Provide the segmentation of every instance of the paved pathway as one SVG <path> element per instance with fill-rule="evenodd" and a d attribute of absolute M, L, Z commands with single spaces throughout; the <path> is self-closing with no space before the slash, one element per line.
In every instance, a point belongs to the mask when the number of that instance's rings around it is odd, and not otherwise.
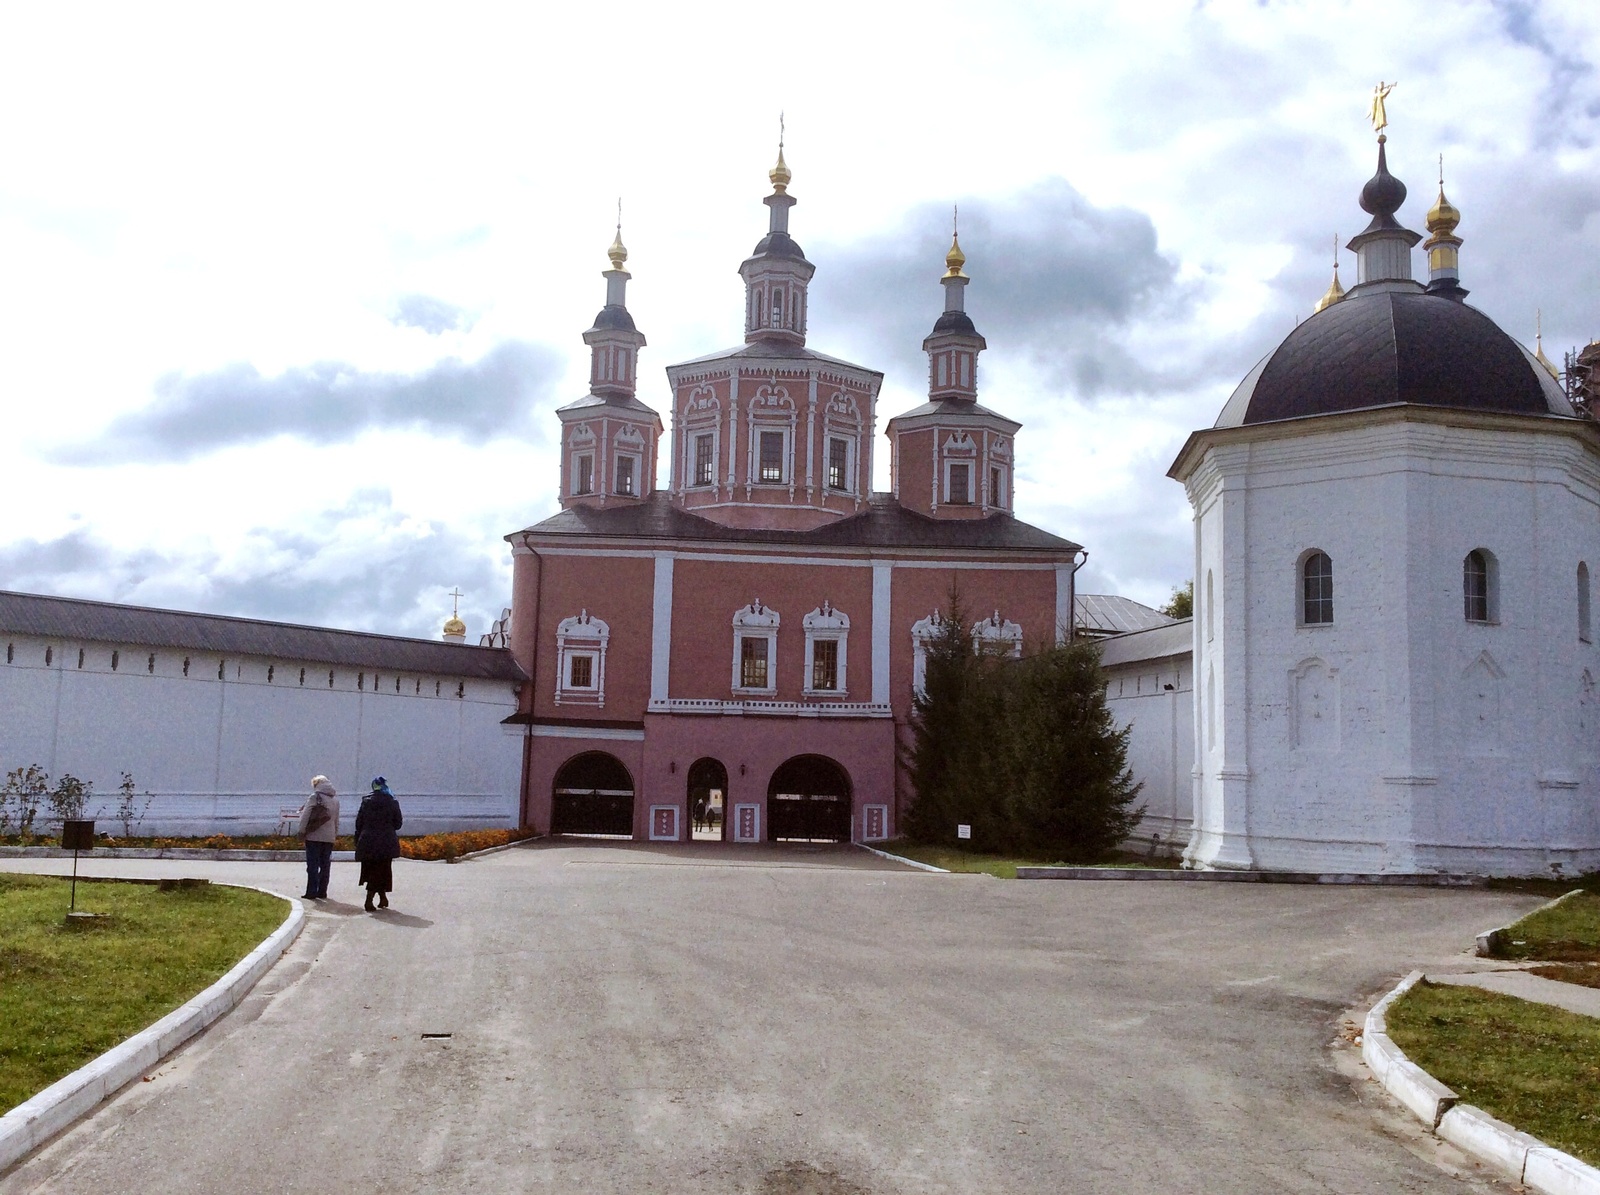
<path fill-rule="evenodd" d="M 1020 882 L 910 872 L 851 849 L 771 852 L 541 844 L 458 865 L 399 863 L 393 911 L 363 915 L 351 864 L 335 865 L 334 901 L 311 913 L 306 931 L 252 998 L 157 1072 L 1 1180 L 0 1195 L 28 1192 L 749 1192 L 758 1195 L 846 1195 L 939 1192 L 1459 1192 L 1509 1189 L 1447 1174 L 1395 1138 L 1335 1066 L 1329 1046 L 1344 1010 L 1414 967 L 1449 969 L 1482 929 L 1515 919 L 1538 901 L 1482 891 Z M 296 865 L 95 860 L 94 874 L 200 874 L 297 892 L 304 874 Z M 5 861 L 14 870 L 59 870 L 60 863 Z"/>

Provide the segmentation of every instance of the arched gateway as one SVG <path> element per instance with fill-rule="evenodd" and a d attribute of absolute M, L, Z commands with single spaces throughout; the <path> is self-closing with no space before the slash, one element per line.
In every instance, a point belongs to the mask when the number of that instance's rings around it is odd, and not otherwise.
<path fill-rule="evenodd" d="M 551 825 L 551 834 L 600 834 L 632 837 L 634 817 L 634 785 L 628 770 L 616 757 L 604 752 L 587 752 L 569 759 L 557 773 L 554 780 Z"/>
<path fill-rule="evenodd" d="M 687 776 L 687 815 L 693 841 L 707 840 L 716 841 L 725 839 L 728 783 L 727 770 L 719 760 L 707 757 L 699 759 L 690 766 Z"/>
<path fill-rule="evenodd" d="M 849 777 L 841 766 L 829 758 L 818 755 L 803 755 L 789 759 L 774 772 L 768 788 L 768 836 L 771 841 L 850 841 L 852 836 L 852 801 Z"/>

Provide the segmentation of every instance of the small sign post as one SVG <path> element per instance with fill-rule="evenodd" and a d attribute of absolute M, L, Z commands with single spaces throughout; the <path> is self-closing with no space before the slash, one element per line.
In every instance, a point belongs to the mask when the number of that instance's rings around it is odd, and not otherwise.
<path fill-rule="evenodd" d="M 957 833 L 958 839 L 965 840 L 970 840 L 972 836 L 970 824 L 958 824 L 957 829 Z"/>
<path fill-rule="evenodd" d="M 63 822 L 62 831 L 62 849 L 72 849 L 74 862 L 69 910 L 69 917 L 75 916 L 75 892 L 79 853 L 82 849 L 94 849 L 94 821 L 90 819 L 81 820 L 70 819 Z"/>

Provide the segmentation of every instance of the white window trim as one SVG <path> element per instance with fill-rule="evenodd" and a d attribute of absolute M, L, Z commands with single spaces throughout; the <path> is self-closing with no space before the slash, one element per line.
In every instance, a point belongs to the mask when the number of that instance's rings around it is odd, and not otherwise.
<path fill-rule="evenodd" d="M 793 445 L 793 430 L 789 423 L 773 423 L 753 422 L 750 429 L 749 478 L 748 484 L 755 487 L 792 487 L 794 476 Z M 783 475 L 778 481 L 761 480 L 760 444 L 762 434 L 779 434 L 784 438 L 781 458 Z"/>
<path fill-rule="evenodd" d="M 855 496 L 858 489 L 856 482 L 856 464 L 858 436 L 838 433 L 830 429 L 825 436 L 826 451 L 823 462 L 825 492 L 845 496 Z M 836 488 L 826 483 L 831 470 L 831 452 L 833 444 L 836 440 L 844 443 L 846 447 L 843 486 Z"/>
<path fill-rule="evenodd" d="M 805 637 L 805 667 L 802 695 L 807 697 L 842 698 L 847 697 L 847 656 L 850 621 L 847 615 L 833 608 L 827 601 L 804 617 L 803 622 Z M 813 689 L 815 650 L 815 644 L 824 641 L 838 643 L 836 675 L 836 687 L 832 689 Z"/>
<path fill-rule="evenodd" d="M 777 690 L 777 662 L 776 643 L 780 620 L 779 613 L 766 607 L 758 599 L 736 612 L 732 618 L 733 636 L 731 687 L 734 694 L 761 695 L 774 695 Z M 746 638 L 765 640 L 767 644 L 767 685 L 762 687 L 747 687 L 742 684 L 742 644 Z"/>
<path fill-rule="evenodd" d="M 605 667 L 609 636 L 609 625 L 602 620 L 595 618 L 584 608 L 579 615 L 561 620 L 557 628 L 557 663 L 555 703 L 592 705 L 603 709 L 605 702 Z M 584 687 L 575 687 L 569 684 L 571 673 L 570 660 L 575 656 L 589 656 L 595 659 L 591 674 L 592 685 Z"/>
<path fill-rule="evenodd" d="M 974 482 L 975 463 L 973 459 L 955 459 L 947 458 L 944 462 L 943 493 L 943 503 L 947 505 L 973 506 L 977 505 Z M 967 498 L 963 501 L 958 502 L 951 499 L 952 487 L 952 471 L 958 466 L 966 468 L 968 473 Z"/>
<path fill-rule="evenodd" d="M 1008 483 L 1007 467 L 1004 463 L 991 460 L 989 467 L 986 505 L 999 509 L 1008 509 L 1006 498 Z M 999 484 L 995 485 L 996 477 Z"/>
<path fill-rule="evenodd" d="M 971 634 L 975 652 L 990 645 L 1009 643 L 1009 647 L 1003 647 L 1001 653 L 1015 659 L 1021 657 L 1022 651 L 1023 630 L 1019 624 L 1003 618 L 997 609 L 992 615 L 973 624 Z"/>
<path fill-rule="evenodd" d="M 718 465 L 720 458 L 720 429 L 715 426 L 698 428 L 692 427 L 688 428 L 683 475 L 686 480 L 685 489 L 700 490 L 715 489 L 718 482 Z M 696 449 L 698 441 L 702 436 L 709 437 L 711 441 L 710 478 L 700 482 L 696 476 Z"/>
<path fill-rule="evenodd" d="M 614 496 L 641 497 L 643 492 L 642 472 L 643 458 L 641 453 L 633 451 L 616 451 L 613 466 L 612 479 Z M 623 491 L 616 487 L 621 474 L 620 464 L 624 459 L 633 463 L 633 488 L 629 491 Z"/>
<path fill-rule="evenodd" d="M 920 695 L 924 692 L 926 664 L 926 645 L 943 634 L 944 618 L 937 608 L 931 615 L 914 623 L 911 630 L 913 642 L 913 693 Z"/>
<path fill-rule="evenodd" d="M 595 453 L 593 446 L 574 451 L 572 455 L 570 477 L 571 491 L 573 495 L 591 495 L 595 493 L 596 473 L 594 466 Z M 590 469 L 588 489 L 579 488 L 581 475 L 579 461 L 589 460 Z"/>

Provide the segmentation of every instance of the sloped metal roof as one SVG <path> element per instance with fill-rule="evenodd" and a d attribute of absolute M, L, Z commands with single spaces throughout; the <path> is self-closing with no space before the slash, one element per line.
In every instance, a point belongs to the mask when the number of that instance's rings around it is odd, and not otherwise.
<path fill-rule="evenodd" d="M 429 675 L 519 681 L 527 678 L 507 650 L 369 633 L 0 590 L 0 633 L 118 644 L 178 648 L 196 652 L 311 661 Z"/>
<path fill-rule="evenodd" d="M 1178 621 L 1160 611 L 1129 598 L 1115 595 L 1077 594 L 1074 600 L 1074 615 L 1077 628 L 1092 635 L 1114 635 L 1169 625 Z"/>
<path fill-rule="evenodd" d="M 1192 631 L 1192 620 L 1186 618 L 1167 625 L 1107 638 L 1101 642 L 1101 662 L 1103 667 L 1109 667 L 1191 654 L 1193 650 Z"/>

